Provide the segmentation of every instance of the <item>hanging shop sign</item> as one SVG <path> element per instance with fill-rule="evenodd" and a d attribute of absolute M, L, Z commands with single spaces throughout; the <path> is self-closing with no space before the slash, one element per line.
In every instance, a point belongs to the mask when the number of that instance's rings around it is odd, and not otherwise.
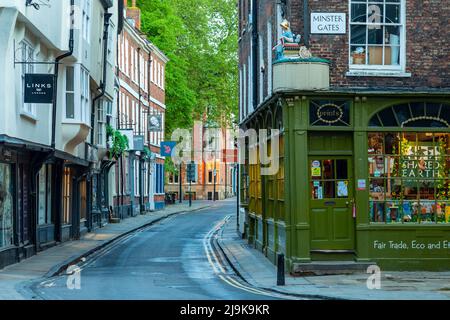
<path fill-rule="evenodd" d="M 25 74 L 24 95 L 24 103 L 49 104 L 53 103 L 54 93 L 54 75 L 48 74 Z"/>
<path fill-rule="evenodd" d="M 161 146 L 161 153 L 160 151 L 161 156 L 166 157 L 172 157 L 172 155 L 176 145 L 176 142 L 172 141 L 169 141 L 165 142 L 161 142 L 160 148 Z"/>
<path fill-rule="evenodd" d="M 346 34 L 346 13 L 311 13 L 311 34 Z"/>
<path fill-rule="evenodd" d="M 160 114 L 151 114 L 153 115 L 149 115 L 148 122 L 148 131 L 151 132 L 162 132 L 163 128 L 162 127 L 162 115 Z"/>
<path fill-rule="evenodd" d="M 136 151 L 143 151 L 144 149 L 144 136 L 140 135 L 134 135 L 133 138 L 133 150 Z"/>

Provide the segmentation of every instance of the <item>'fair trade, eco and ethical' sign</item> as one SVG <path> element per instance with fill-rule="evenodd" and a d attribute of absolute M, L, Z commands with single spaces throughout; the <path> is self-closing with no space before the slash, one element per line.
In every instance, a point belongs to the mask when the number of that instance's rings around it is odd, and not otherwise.
<path fill-rule="evenodd" d="M 346 34 L 346 13 L 319 13 L 311 13 L 311 34 Z"/>

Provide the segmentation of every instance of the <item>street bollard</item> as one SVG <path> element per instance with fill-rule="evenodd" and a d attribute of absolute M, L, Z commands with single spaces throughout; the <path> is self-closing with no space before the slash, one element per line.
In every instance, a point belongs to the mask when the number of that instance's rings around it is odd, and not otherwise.
<path fill-rule="evenodd" d="M 283 254 L 278 254 L 277 257 L 277 286 L 285 286 L 285 258 Z"/>

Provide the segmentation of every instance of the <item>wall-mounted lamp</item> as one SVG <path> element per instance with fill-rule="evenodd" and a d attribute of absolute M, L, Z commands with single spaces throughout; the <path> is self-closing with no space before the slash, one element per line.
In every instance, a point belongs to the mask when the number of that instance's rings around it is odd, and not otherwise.
<path fill-rule="evenodd" d="M 27 7 L 32 6 L 37 10 L 41 9 L 40 8 L 40 5 L 32 0 L 26 0 L 26 5 Z"/>
<path fill-rule="evenodd" d="M 32 6 L 33 7 L 37 10 L 40 10 L 41 5 L 49 7 L 51 7 L 51 6 L 48 2 L 48 0 L 45 2 L 44 2 L 41 0 L 26 0 L 26 7 Z"/>

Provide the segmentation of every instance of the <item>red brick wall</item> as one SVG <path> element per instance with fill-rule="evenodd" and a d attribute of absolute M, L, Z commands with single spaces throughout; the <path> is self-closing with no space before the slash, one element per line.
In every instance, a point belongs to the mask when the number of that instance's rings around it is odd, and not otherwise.
<path fill-rule="evenodd" d="M 450 31 L 448 24 L 450 17 L 450 4 L 448 0 L 406 0 L 406 73 L 411 73 L 411 77 L 402 78 L 388 77 L 351 77 L 345 75 L 349 70 L 348 46 L 349 42 L 347 25 L 347 35 L 311 35 L 310 40 L 311 50 L 314 56 L 331 60 L 330 77 L 332 87 L 409 87 L 450 88 Z M 258 0 L 259 20 L 258 26 L 259 36 L 263 37 L 263 45 L 266 46 L 266 31 L 268 18 L 272 21 L 274 38 L 276 34 L 276 18 L 275 1 L 265 0 Z M 287 18 L 290 22 L 294 33 L 303 35 L 304 30 L 303 21 L 303 0 L 287 0 Z M 310 12 L 346 12 L 348 20 L 349 0 L 309 0 Z M 250 53 L 250 44 L 251 34 L 247 31 L 241 36 L 240 47 L 240 64 L 247 63 L 247 58 Z M 245 31 L 246 20 L 241 27 Z M 264 48 L 264 58 L 267 62 L 266 52 Z M 241 3 L 240 8 L 245 7 L 245 4 Z M 264 88 L 268 85 L 265 79 Z M 239 15 L 247 17 L 246 13 Z"/>

